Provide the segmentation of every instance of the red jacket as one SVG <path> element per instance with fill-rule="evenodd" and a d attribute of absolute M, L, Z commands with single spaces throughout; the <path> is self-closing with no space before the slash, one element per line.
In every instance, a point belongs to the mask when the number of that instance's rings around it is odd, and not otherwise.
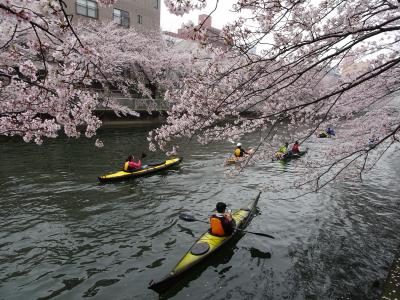
<path fill-rule="evenodd" d="M 130 161 L 129 164 L 129 169 L 140 169 L 142 165 L 141 162 L 141 160 L 139 160 L 136 164 L 134 161 Z"/>
<path fill-rule="evenodd" d="M 299 153 L 300 152 L 299 147 L 299 145 L 298 144 L 294 144 L 292 147 L 292 152 L 295 153 Z"/>
<path fill-rule="evenodd" d="M 136 163 L 133 161 L 127 161 L 124 163 L 123 170 L 127 172 L 133 171 L 141 168 L 141 164 L 142 165 L 140 160 Z"/>

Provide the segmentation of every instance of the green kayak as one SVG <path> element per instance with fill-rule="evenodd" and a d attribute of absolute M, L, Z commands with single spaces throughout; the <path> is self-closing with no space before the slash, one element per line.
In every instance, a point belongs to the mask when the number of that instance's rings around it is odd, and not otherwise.
<path fill-rule="evenodd" d="M 284 156 L 280 159 L 277 160 L 285 162 L 292 160 L 293 159 L 297 159 L 305 155 L 308 151 L 309 150 L 304 150 L 306 151 L 301 151 L 297 153 L 289 153 Z"/>

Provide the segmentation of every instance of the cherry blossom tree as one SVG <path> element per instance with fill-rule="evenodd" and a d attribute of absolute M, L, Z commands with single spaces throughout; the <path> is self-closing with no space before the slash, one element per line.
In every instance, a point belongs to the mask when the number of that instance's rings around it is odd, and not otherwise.
<path fill-rule="evenodd" d="M 122 28 L 112 23 L 104 24 L 101 26 L 96 22 L 89 22 L 91 23 L 80 24 L 75 28 L 84 45 L 96 50 L 98 54 L 102 59 L 101 64 L 102 75 L 112 81 L 112 87 L 128 95 L 130 89 L 134 88 L 138 94 L 154 99 L 156 96 L 156 89 L 163 91 L 177 87 L 183 78 L 187 76 L 193 69 L 197 68 L 197 63 L 194 61 L 195 53 L 199 53 L 196 48 L 192 50 L 187 48 L 178 47 L 172 43 L 168 45 L 159 32 L 146 32 L 146 34 L 141 33 L 132 28 L 128 29 Z M 116 77 L 119 73 L 123 76 Z"/>
<path fill-rule="evenodd" d="M 151 148 L 171 149 L 174 138 L 195 136 L 203 144 L 226 139 L 236 141 L 250 132 L 260 132 L 262 137 L 257 152 L 259 157 L 271 159 L 279 142 L 299 140 L 304 144 L 311 140 L 318 131 L 329 126 L 337 128 L 340 133 L 337 138 L 340 142 L 315 166 L 310 159 L 307 170 L 315 167 L 314 175 L 311 179 L 317 189 L 343 174 L 344 169 L 360 174 L 374 165 L 386 149 L 398 142 L 400 126 L 399 101 L 395 97 L 400 88 L 400 0 L 347 1 L 341 0 L 235 0 L 232 8 L 238 15 L 237 20 L 225 26 L 220 36 L 227 46 L 213 50 L 213 57 L 205 62 L 207 67 L 185 79 L 182 88 L 171 91 L 167 96 L 175 103 L 164 126 L 150 133 Z M 206 1 L 164 0 L 170 11 L 179 15 L 206 5 Z M 201 25 L 192 28 L 202 40 L 208 38 Z M 373 136 L 377 139 L 371 148 L 366 148 L 367 140 Z M 285 135 L 277 131 L 277 127 L 286 129 Z M 258 52 L 251 51 L 257 47 Z"/>
<path fill-rule="evenodd" d="M 40 145 L 44 137 L 55 138 L 61 129 L 70 137 L 79 137 L 83 132 L 86 137 L 93 137 L 102 122 L 92 113 L 97 107 L 112 108 L 118 114 L 138 115 L 137 113 L 116 103 L 111 96 L 111 90 L 116 89 L 128 97 L 133 89 L 145 96 L 154 97 L 155 88 L 166 90 L 178 84 L 191 64 L 191 55 L 182 51 L 176 55 L 171 55 L 172 48 L 167 48 L 159 33 L 140 34 L 133 29 L 126 29 L 113 24 L 79 24 L 73 27 L 65 10 L 66 6 L 63 0 L 0 0 L 0 135 L 19 135 L 26 141 L 34 141 Z M 103 4 L 108 5 L 116 2 L 110 0 L 98 0 Z M 102 145 L 101 141 L 95 141 L 98 146 Z"/>

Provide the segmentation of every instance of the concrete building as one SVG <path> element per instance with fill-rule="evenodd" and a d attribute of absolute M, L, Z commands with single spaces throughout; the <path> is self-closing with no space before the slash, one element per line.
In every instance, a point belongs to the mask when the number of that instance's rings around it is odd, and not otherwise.
<path fill-rule="evenodd" d="M 72 16 L 72 22 L 91 20 L 97 20 L 103 22 L 108 22 L 113 21 L 125 27 L 133 27 L 141 31 L 153 30 L 158 31 L 160 28 L 160 8 L 161 10 L 160 0 L 120 0 L 111 6 L 100 6 L 96 0 L 65 0 L 67 7 L 66 12 Z"/>
<path fill-rule="evenodd" d="M 193 31 L 188 31 L 184 28 L 180 28 L 177 33 L 168 31 L 164 31 L 163 33 L 167 41 L 179 42 L 186 41 L 186 44 L 189 44 L 189 40 L 190 41 L 199 45 L 205 45 L 210 44 L 214 46 L 227 49 L 232 47 L 232 42 L 223 37 L 221 29 L 216 28 L 212 26 L 212 19 L 211 15 L 203 14 L 198 16 L 198 24 L 194 27 L 199 28 L 205 31 L 205 35 L 204 39 L 199 39 L 194 35 Z M 248 54 L 256 54 L 256 47 L 254 46 L 248 50 Z"/>
<path fill-rule="evenodd" d="M 193 37 L 193 32 L 187 30 L 183 28 L 179 29 L 177 33 L 166 31 L 163 32 L 164 35 L 169 37 L 176 41 L 181 40 L 192 41 L 196 43 L 203 44 L 207 44 L 209 43 L 215 46 L 224 47 L 228 47 L 227 43 L 221 36 L 221 30 L 214 27 L 212 27 L 212 17 L 206 14 L 198 15 L 198 23 L 195 27 L 201 27 L 205 32 L 206 40 L 198 40 L 194 35 Z"/>
<path fill-rule="evenodd" d="M 346 77 L 355 77 L 367 72 L 371 64 L 367 61 L 358 61 L 357 63 L 353 57 L 348 57 L 343 60 L 341 68 L 341 76 Z"/>

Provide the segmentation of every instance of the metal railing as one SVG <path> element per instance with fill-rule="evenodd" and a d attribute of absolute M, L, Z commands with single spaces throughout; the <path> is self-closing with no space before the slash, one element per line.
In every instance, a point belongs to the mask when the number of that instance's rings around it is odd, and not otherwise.
<path fill-rule="evenodd" d="M 161 99 L 157 99 L 135 98 L 129 98 L 117 97 L 113 99 L 119 104 L 122 105 L 134 110 L 151 111 L 164 111 L 168 110 L 169 107 L 170 109 L 170 104 L 165 101 L 166 100 Z"/>
<path fill-rule="evenodd" d="M 168 104 L 165 100 L 161 99 L 136 98 L 124 97 L 112 97 L 112 98 L 117 104 L 128 107 L 129 108 L 136 111 L 167 111 L 171 106 L 169 102 Z M 111 109 L 103 106 L 99 106 L 96 110 L 111 110 Z"/>

